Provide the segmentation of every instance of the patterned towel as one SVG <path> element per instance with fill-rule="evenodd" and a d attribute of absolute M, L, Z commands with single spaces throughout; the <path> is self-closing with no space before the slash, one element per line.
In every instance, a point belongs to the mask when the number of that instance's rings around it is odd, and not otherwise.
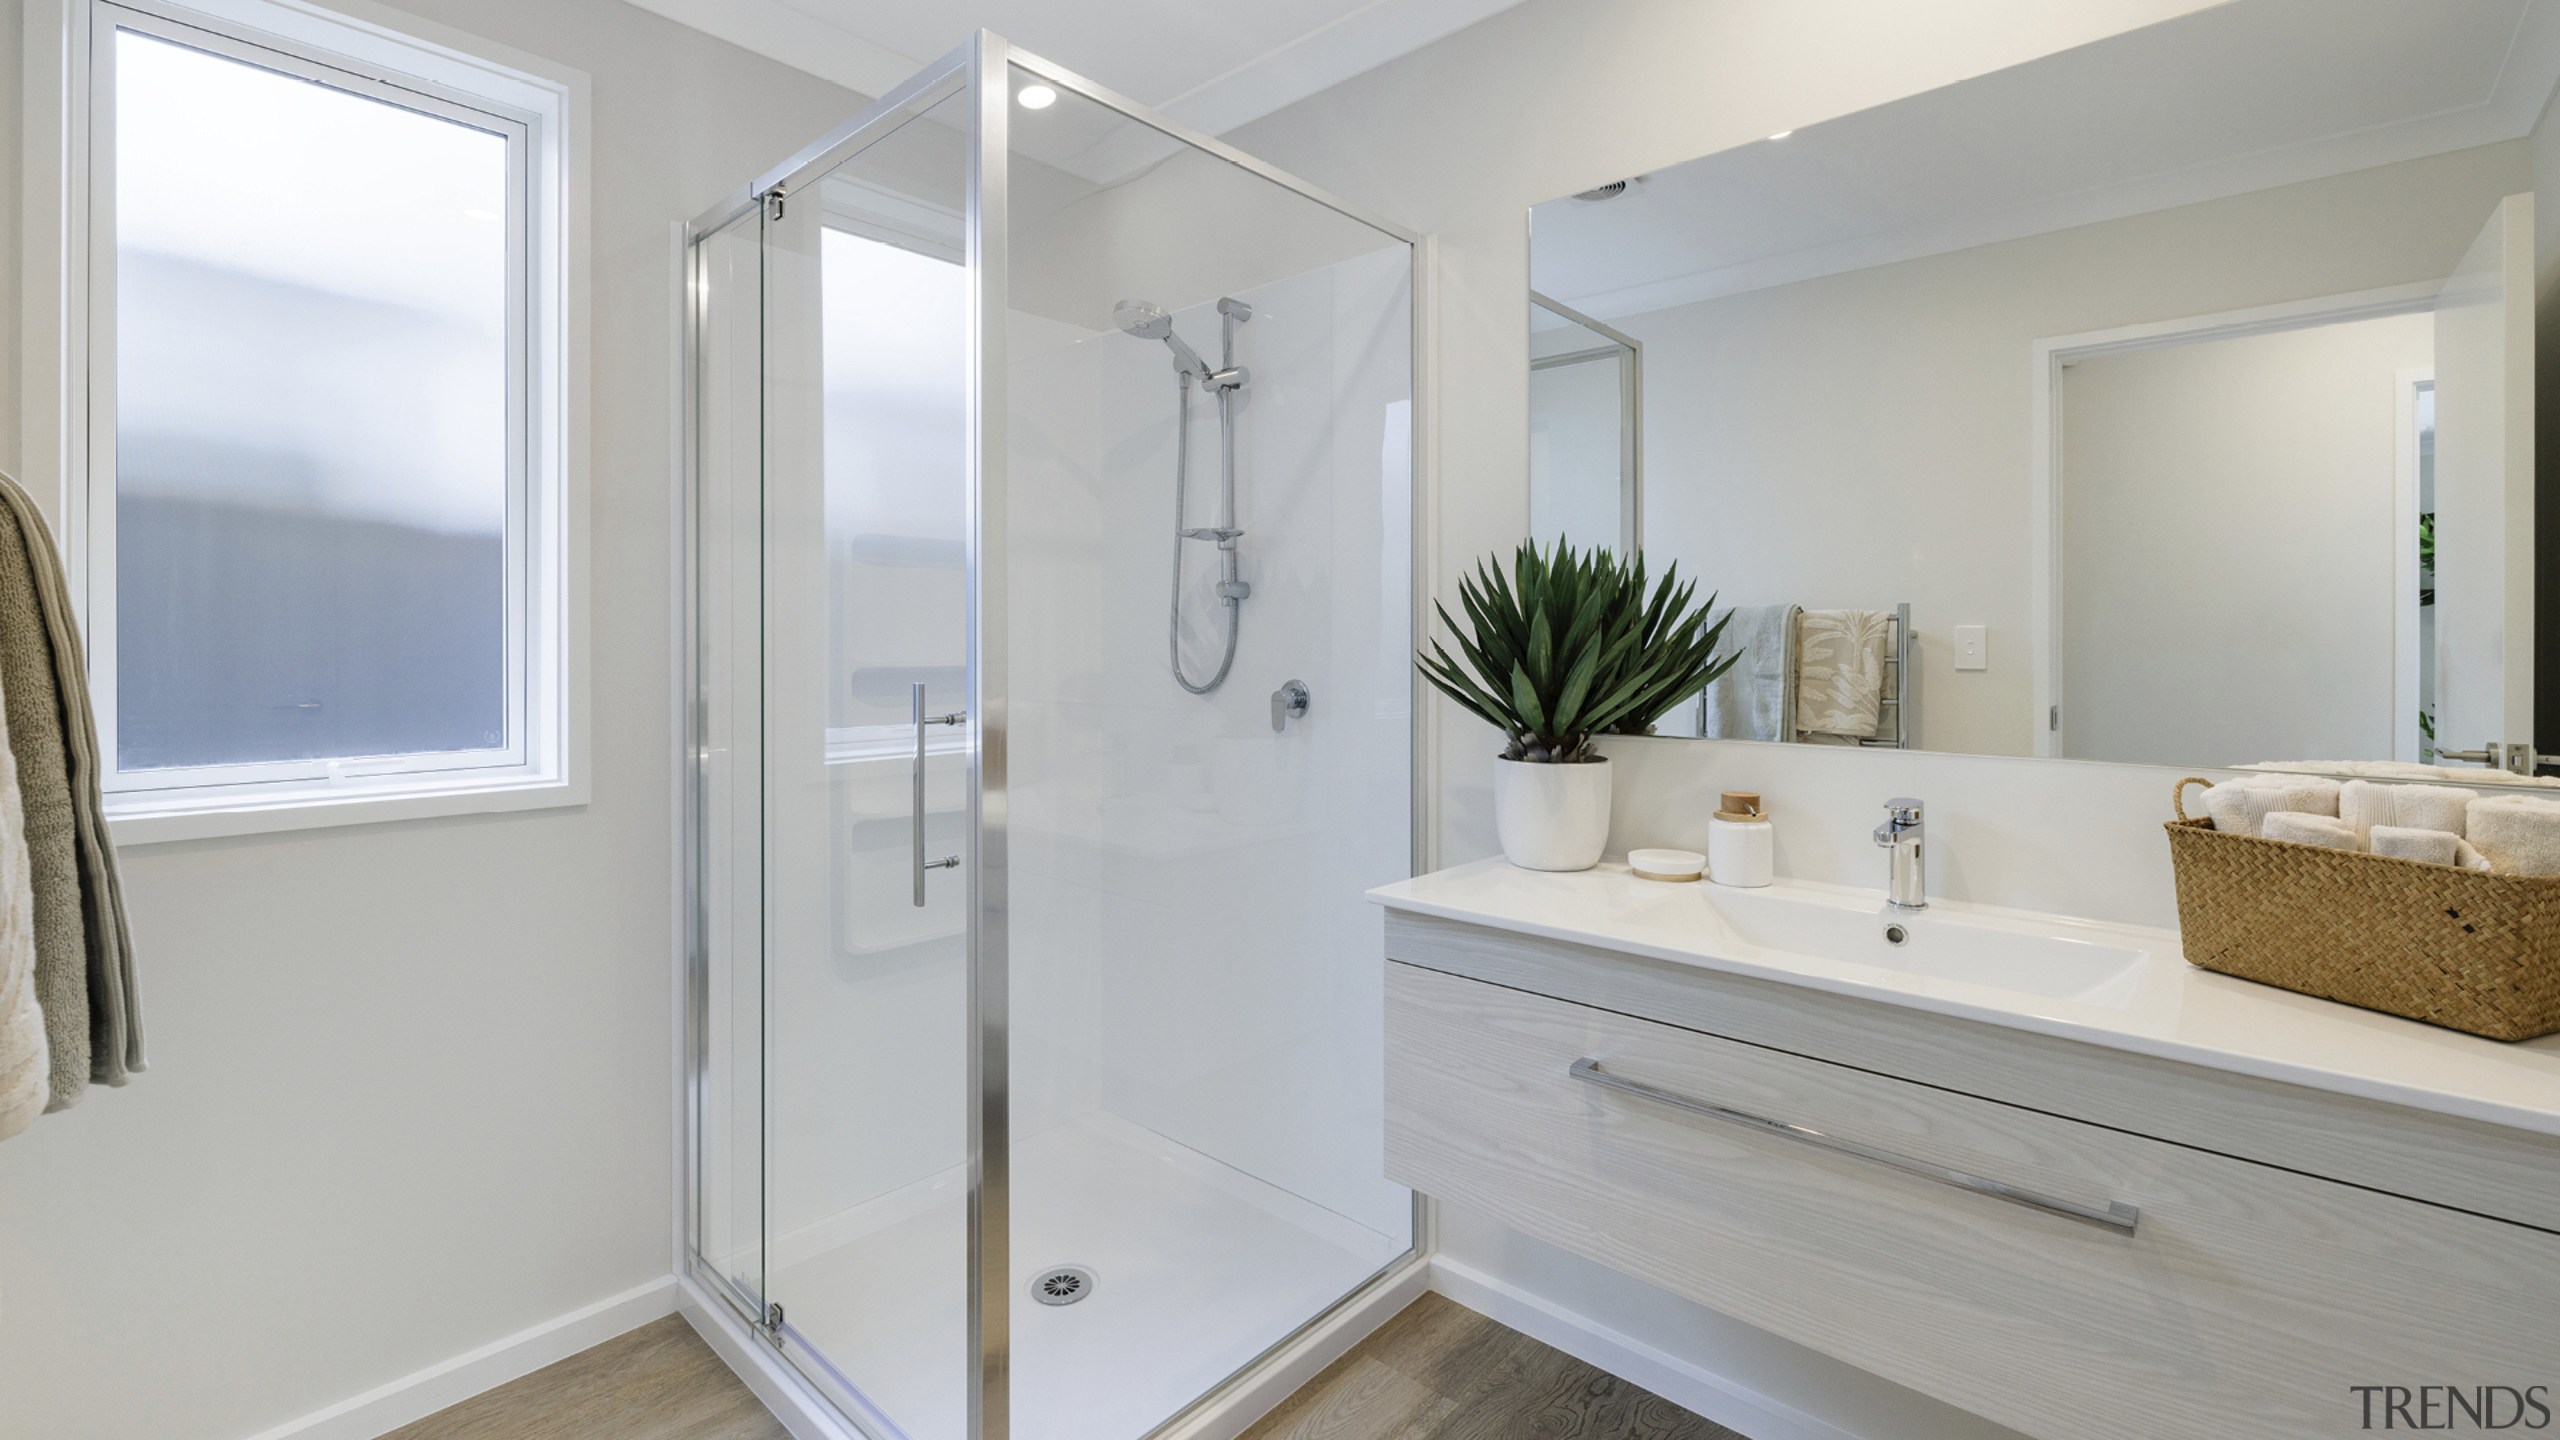
<path fill-rule="evenodd" d="M 1797 729 L 1800 737 L 1873 737 L 1879 729 L 1888 636 L 1894 614 L 1879 610 L 1804 611 L 1797 626 L 1798 674 Z"/>

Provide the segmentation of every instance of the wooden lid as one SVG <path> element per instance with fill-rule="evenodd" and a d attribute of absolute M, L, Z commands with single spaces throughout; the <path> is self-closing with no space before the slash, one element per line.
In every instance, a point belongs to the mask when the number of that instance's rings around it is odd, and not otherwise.
<path fill-rule="evenodd" d="M 1763 814 L 1761 796 L 1756 792 L 1722 792 L 1716 818 L 1732 821 L 1764 821 L 1768 818 Z"/>

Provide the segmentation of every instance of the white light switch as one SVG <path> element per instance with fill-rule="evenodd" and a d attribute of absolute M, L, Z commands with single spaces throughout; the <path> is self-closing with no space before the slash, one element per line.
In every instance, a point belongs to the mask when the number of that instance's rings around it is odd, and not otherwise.
<path fill-rule="evenodd" d="M 1976 624 L 1954 626 L 1954 668 L 1959 671 L 1983 671 L 1988 669 L 1986 626 Z"/>

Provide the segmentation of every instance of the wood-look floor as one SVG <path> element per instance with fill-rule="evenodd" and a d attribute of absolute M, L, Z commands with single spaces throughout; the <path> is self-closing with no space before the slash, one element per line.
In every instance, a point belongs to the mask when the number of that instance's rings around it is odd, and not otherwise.
<path fill-rule="evenodd" d="M 1665 1440 L 1743 1440 L 1735 1433 L 1436 1295 L 1424 1295 L 1248 1431 L 1245 1440 Z M 679 1317 L 668 1317 L 394 1432 L 383 1440 L 788 1440 L 787 1433 Z"/>
<path fill-rule="evenodd" d="M 1305 1386 L 1246 1434 L 1245 1440 L 1527 1440 L 1744 1440 L 1738 1434 L 1435 1294 L 1426 1294 Z"/>
<path fill-rule="evenodd" d="M 789 1440 L 789 1434 L 679 1316 L 669 1316 L 395 1431 L 382 1440 Z"/>

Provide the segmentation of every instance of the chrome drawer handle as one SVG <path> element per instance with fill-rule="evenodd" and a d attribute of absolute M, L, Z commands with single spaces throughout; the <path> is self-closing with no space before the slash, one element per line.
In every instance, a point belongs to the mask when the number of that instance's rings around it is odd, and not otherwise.
<path fill-rule="evenodd" d="M 1857 1157 L 1919 1177 L 2128 1235 L 2135 1235 L 2140 1213 L 2137 1206 L 2113 1200 L 2103 1210 L 2040 1194 L 2002 1182 L 1885 1151 L 1799 1125 L 1717 1105 L 1604 1071 L 1597 1060 L 1586 1057 L 1573 1062 L 1569 1073 L 1577 1080 L 1774 1136 Z"/>

